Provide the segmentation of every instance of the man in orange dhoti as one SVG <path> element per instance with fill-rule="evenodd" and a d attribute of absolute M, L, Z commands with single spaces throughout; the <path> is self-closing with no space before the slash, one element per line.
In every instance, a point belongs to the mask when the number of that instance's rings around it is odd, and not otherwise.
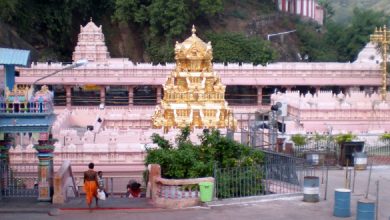
<path fill-rule="evenodd" d="M 89 166 L 89 170 L 85 172 L 84 173 L 84 190 L 86 194 L 86 201 L 88 205 L 89 208 L 91 208 L 91 205 L 93 197 L 95 197 L 96 205 L 97 208 L 98 206 L 98 200 L 97 195 L 98 183 L 97 172 L 94 171 L 94 163 L 89 163 L 88 168 Z"/>

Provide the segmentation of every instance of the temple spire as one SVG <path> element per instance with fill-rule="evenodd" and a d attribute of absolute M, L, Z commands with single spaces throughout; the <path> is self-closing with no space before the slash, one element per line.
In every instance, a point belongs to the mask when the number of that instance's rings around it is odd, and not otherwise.
<path fill-rule="evenodd" d="M 234 129 L 236 125 L 236 121 L 233 116 L 233 114 L 225 99 L 225 92 L 226 86 L 222 84 L 219 76 L 213 71 L 212 64 L 212 48 L 211 43 L 207 44 L 195 35 L 196 31 L 194 24 L 192 27 L 192 35 L 181 43 L 176 42 L 174 51 L 175 51 L 176 68 L 172 71 L 163 87 L 164 91 L 164 96 L 161 105 L 156 106 L 156 110 L 152 118 L 154 128 L 163 128 L 165 133 L 171 128 L 183 128 L 187 126 L 191 128 L 227 128 Z"/>

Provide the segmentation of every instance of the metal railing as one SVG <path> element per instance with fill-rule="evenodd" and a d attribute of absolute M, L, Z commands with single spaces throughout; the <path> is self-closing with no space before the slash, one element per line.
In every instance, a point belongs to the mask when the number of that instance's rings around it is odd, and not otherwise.
<path fill-rule="evenodd" d="M 141 196 L 143 196 L 145 192 L 144 191 L 145 186 L 144 186 L 143 182 L 140 177 L 136 176 L 105 176 L 103 177 L 104 181 L 104 187 L 107 194 L 111 197 L 126 197 L 127 191 L 127 183 L 128 185 L 130 181 L 135 181 L 141 184 Z M 78 187 L 78 192 L 83 195 L 85 195 L 84 189 L 83 186 L 83 178 L 81 177 L 76 177 L 76 184 Z"/>
<path fill-rule="evenodd" d="M 380 141 L 373 143 L 366 143 L 364 147 L 364 151 L 369 155 L 367 156 L 390 156 L 390 141 L 388 140 L 384 141 Z"/>
<path fill-rule="evenodd" d="M 1 197 L 38 197 L 38 166 L 35 164 L 20 164 L 14 165 L 12 164 L 0 163 L 0 185 Z"/>
<path fill-rule="evenodd" d="M 214 170 L 215 186 L 215 197 L 220 199 L 229 198 L 234 198 L 252 196 L 258 196 L 272 194 L 280 194 L 297 193 L 302 191 L 303 178 L 308 175 L 312 176 L 316 175 L 315 170 L 313 167 L 306 165 L 304 160 L 290 156 L 269 151 L 261 150 L 265 153 L 264 164 L 247 167 L 215 168 Z"/>
<path fill-rule="evenodd" d="M 389 139 L 384 141 L 379 141 L 372 143 L 366 143 L 364 147 L 364 151 L 367 153 L 368 157 L 368 162 L 369 164 L 378 165 L 389 165 L 390 163 L 390 143 Z"/>

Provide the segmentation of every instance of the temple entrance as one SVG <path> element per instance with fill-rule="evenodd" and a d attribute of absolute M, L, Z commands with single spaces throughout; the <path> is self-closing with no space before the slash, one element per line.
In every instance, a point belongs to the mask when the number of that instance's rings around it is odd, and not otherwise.
<path fill-rule="evenodd" d="M 157 90 L 155 87 L 148 85 L 144 85 L 146 86 L 138 86 L 134 88 L 134 95 L 133 100 L 134 105 L 156 105 L 157 103 Z"/>
<path fill-rule="evenodd" d="M 72 88 L 71 93 L 71 104 L 75 106 L 98 106 L 100 103 L 100 91 L 99 87 L 94 88 L 77 86 Z"/>
<path fill-rule="evenodd" d="M 125 106 L 129 105 L 129 95 L 128 88 L 125 86 L 110 86 L 106 88 L 106 91 L 105 98 L 106 96 L 105 103 L 108 106 Z"/>
<path fill-rule="evenodd" d="M 236 85 L 232 86 L 226 86 L 225 99 L 229 104 L 230 105 L 257 105 L 257 90 L 255 87 L 251 86 L 245 86 Z"/>

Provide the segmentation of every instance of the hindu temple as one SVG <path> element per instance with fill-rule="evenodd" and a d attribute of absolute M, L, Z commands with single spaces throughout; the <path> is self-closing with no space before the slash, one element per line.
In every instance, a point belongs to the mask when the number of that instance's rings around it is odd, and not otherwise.
<path fill-rule="evenodd" d="M 181 128 L 187 126 L 199 128 L 233 128 L 235 122 L 227 103 L 225 99 L 225 92 L 226 86 L 222 84 L 219 76 L 213 71 L 212 62 L 212 49 L 211 42 L 206 43 L 196 36 L 196 30 L 193 25 L 191 36 L 181 43 L 176 42 L 175 49 L 175 54 L 176 66 L 169 76 L 163 87 L 164 97 L 160 105 L 156 106 L 156 110 L 152 118 L 153 122 L 153 126 L 159 128 L 163 127 L 165 131 L 172 127 L 177 127 Z"/>

